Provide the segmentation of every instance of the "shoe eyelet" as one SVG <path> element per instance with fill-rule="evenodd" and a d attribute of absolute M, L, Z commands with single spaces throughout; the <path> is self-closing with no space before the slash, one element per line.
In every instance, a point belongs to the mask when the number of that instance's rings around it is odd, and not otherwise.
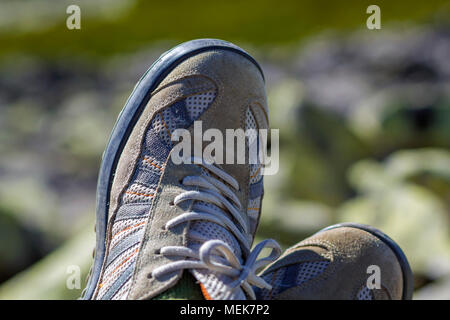
<path fill-rule="evenodd" d="M 169 202 L 169 205 L 173 207 L 175 204 L 174 205 L 174 200 L 173 200 Z"/>
<path fill-rule="evenodd" d="M 155 255 L 160 255 L 161 254 L 161 250 L 159 249 L 155 249 L 154 252 Z"/>
<path fill-rule="evenodd" d="M 152 279 L 153 277 L 152 273 L 148 273 L 147 276 L 148 279 Z"/>

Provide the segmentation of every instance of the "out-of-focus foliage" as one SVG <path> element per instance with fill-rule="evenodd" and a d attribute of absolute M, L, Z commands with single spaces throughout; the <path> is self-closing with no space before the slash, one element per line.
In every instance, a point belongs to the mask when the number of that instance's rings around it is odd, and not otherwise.
<path fill-rule="evenodd" d="M 350 169 L 350 180 L 359 195 L 343 204 L 339 209 L 338 220 L 360 222 L 378 227 L 393 237 L 401 246 L 413 266 L 416 273 L 433 277 L 438 277 L 450 272 L 450 218 L 447 201 L 450 195 L 450 152 L 437 150 L 415 150 L 411 151 L 400 151 L 390 156 L 383 165 L 371 160 L 358 162 Z M 422 174 L 425 183 L 420 183 Z M 430 184 L 437 187 L 431 188 L 426 188 Z"/>
<path fill-rule="evenodd" d="M 0 287 L 0 299 L 31 299 L 35 300 L 46 299 L 75 299 L 79 298 L 84 287 L 86 277 L 92 261 L 91 251 L 87 248 L 91 247 L 94 240 L 94 234 L 91 228 L 87 228 L 75 236 L 69 241 L 24 272 L 19 274 L 9 281 Z"/>
<path fill-rule="evenodd" d="M 275 8 L 271 1 L 228 2 L 184 1 L 78 1 L 82 11 L 82 30 L 69 31 L 65 27 L 67 1 L 20 1 L 0 2 L 0 178 L 0 298 L 71 299 L 78 297 L 81 291 L 66 288 L 69 266 L 80 266 L 82 278 L 87 274 L 94 245 L 93 222 L 96 179 L 102 153 L 117 116 L 137 80 L 158 56 L 178 41 L 199 37 L 215 37 L 237 42 L 260 60 L 266 75 L 272 128 L 280 129 L 280 170 L 277 175 L 264 177 L 266 189 L 262 216 L 257 238 L 273 237 L 286 248 L 328 225 L 344 221 L 367 223 L 380 228 L 400 244 L 409 258 L 416 278 L 417 298 L 450 298 L 450 238 L 450 28 L 445 22 L 445 1 L 409 1 L 408 5 L 390 1 L 381 2 L 383 30 L 371 31 L 365 29 L 365 2 L 287 1 Z M 7 18 L 20 13 L 20 19 Z"/>
<path fill-rule="evenodd" d="M 76 56 L 102 59 L 114 55 L 133 52 L 146 47 L 150 42 L 171 40 L 177 42 L 198 38 L 210 37 L 261 46 L 274 45 L 296 45 L 301 38 L 313 35 L 324 30 L 345 30 L 364 27 L 367 18 L 366 9 L 373 2 L 366 0 L 348 0 L 344 3 L 325 0 L 285 0 L 276 4 L 270 0 L 228 1 L 184 0 L 171 1 L 161 0 L 79 0 L 75 2 L 71 0 L 32 0 L 3 0 L 0 9 L 0 54 L 31 52 L 44 58 Z M 410 1 L 398 1 L 380 0 L 376 2 L 382 9 L 383 23 L 408 21 L 425 22 L 430 19 L 446 19 L 449 11 L 446 0 Z M 81 32 L 72 32 L 65 28 L 66 8 L 72 4 L 80 5 L 82 16 Z"/>

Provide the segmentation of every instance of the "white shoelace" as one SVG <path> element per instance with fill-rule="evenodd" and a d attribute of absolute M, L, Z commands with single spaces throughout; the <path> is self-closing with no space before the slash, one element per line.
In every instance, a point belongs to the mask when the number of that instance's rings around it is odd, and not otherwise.
<path fill-rule="evenodd" d="M 216 166 L 202 161 L 197 163 L 227 183 L 229 186 L 218 179 L 208 175 L 200 176 L 188 176 L 183 179 L 183 185 L 197 187 L 197 190 L 186 191 L 176 196 L 173 203 L 177 205 L 184 201 L 192 200 L 196 201 L 189 212 L 184 213 L 168 221 L 165 226 L 167 230 L 186 221 L 207 221 L 215 223 L 223 227 L 237 239 L 246 258 L 243 264 L 228 244 L 221 240 L 210 240 L 197 233 L 191 236 L 203 244 L 197 249 L 181 246 L 167 246 L 160 249 L 160 253 L 165 256 L 190 258 L 190 260 L 181 260 L 169 263 L 153 270 L 152 276 L 158 279 L 166 274 L 185 269 L 206 269 L 229 277 L 235 280 L 225 286 L 234 290 L 240 286 L 252 300 L 255 296 L 252 286 L 270 290 L 271 286 L 264 280 L 256 275 L 256 273 L 279 257 L 281 253 L 281 249 L 277 242 L 271 239 L 264 240 L 258 244 L 250 252 L 252 239 L 248 223 L 240 214 L 242 207 L 239 200 L 233 190 L 239 190 L 239 184 L 234 178 Z M 271 253 L 267 257 L 257 260 L 263 248 L 272 248 Z M 226 211 L 230 214 L 235 223 L 227 216 Z M 203 203 L 213 204 L 215 206 L 208 206 Z"/>

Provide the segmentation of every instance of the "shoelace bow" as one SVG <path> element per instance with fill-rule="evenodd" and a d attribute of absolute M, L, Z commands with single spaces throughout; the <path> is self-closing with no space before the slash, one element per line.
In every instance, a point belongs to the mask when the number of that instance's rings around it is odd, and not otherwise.
<path fill-rule="evenodd" d="M 186 186 L 197 187 L 197 190 L 188 190 L 176 196 L 174 200 L 175 205 L 190 200 L 195 200 L 191 210 L 182 214 L 166 222 L 165 228 L 169 229 L 175 226 L 188 221 L 207 221 L 215 223 L 223 227 L 235 237 L 241 246 L 245 260 L 243 264 L 228 244 L 221 240 L 211 240 L 199 234 L 190 235 L 203 244 L 196 250 L 191 248 L 179 246 L 167 246 L 160 249 L 161 254 L 167 256 L 176 256 L 190 258 L 190 260 L 181 260 L 169 263 L 153 270 L 152 276 L 158 279 L 166 274 L 185 269 L 208 269 L 213 272 L 225 275 L 235 280 L 226 286 L 232 290 L 240 286 L 251 299 L 256 299 L 252 286 L 270 290 L 271 286 L 256 273 L 279 257 L 282 250 L 276 241 L 269 239 L 262 241 L 251 250 L 252 237 L 250 233 L 248 223 L 240 213 L 242 206 L 238 198 L 232 190 L 239 191 L 239 184 L 234 178 L 216 166 L 196 159 L 198 164 L 227 183 L 228 185 L 210 175 L 194 176 L 186 176 L 181 183 Z M 271 253 L 265 258 L 257 259 L 264 248 L 272 248 Z M 236 221 L 237 225 L 227 216 L 226 211 Z M 208 206 L 203 203 L 214 204 Z"/>

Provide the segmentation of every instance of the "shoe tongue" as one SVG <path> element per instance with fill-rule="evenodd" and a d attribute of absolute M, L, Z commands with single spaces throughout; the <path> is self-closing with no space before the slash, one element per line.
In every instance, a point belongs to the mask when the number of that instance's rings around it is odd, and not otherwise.
<path fill-rule="evenodd" d="M 199 281 L 203 288 L 207 293 L 206 299 L 217 300 L 246 300 L 246 297 L 243 291 L 240 287 L 232 288 L 231 289 L 230 284 L 234 281 L 231 278 L 222 274 L 217 274 L 213 272 L 203 269 L 192 269 L 190 271 L 195 278 Z"/>
<path fill-rule="evenodd" d="M 240 288 L 233 290 L 228 286 L 235 280 L 222 274 L 218 274 L 206 269 L 196 269 L 191 271 L 195 278 L 201 283 L 211 299 L 215 300 L 238 299 L 245 299 L 245 295 Z M 234 253 L 237 257 L 241 257 L 241 251 L 237 240 L 227 231 L 222 227 L 214 223 L 203 221 L 199 221 L 192 224 L 190 231 L 194 234 L 200 234 L 205 238 L 213 240 L 214 239 L 221 240 L 226 243 L 232 248 Z M 190 241 L 188 246 L 194 250 L 199 248 L 200 242 L 194 241 Z"/>
<path fill-rule="evenodd" d="M 240 287 L 234 289 L 228 286 L 235 280 L 222 274 L 219 274 L 206 269 L 194 269 L 190 271 L 201 284 L 209 297 L 214 300 L 240 299 L 242 300 L 246 298 L 244 293 Z M 202 242 L 194 240 L 200 236 L 201 238 L 211 240 L 220 240 L 227 244 L 242 263 L 242 252 L 239 243 L 231 233 L 223 227 L 215 223 L 207 221 L 196 221 L 191 224 L 189 231 L 191 235 L 188 247 L 194 250 L 198 250 L 199 246 L 201 246 Z M 217 208 L 215 205 L 201 201 L 195 202 L 203 205 Z M 202 170 L 204 175 L 210 175 L 206 170 Z M 195 205 L 194 203 L 193 209 L 195 209 Z M 223 212 L 224 216 L 227 213 Z"/>

